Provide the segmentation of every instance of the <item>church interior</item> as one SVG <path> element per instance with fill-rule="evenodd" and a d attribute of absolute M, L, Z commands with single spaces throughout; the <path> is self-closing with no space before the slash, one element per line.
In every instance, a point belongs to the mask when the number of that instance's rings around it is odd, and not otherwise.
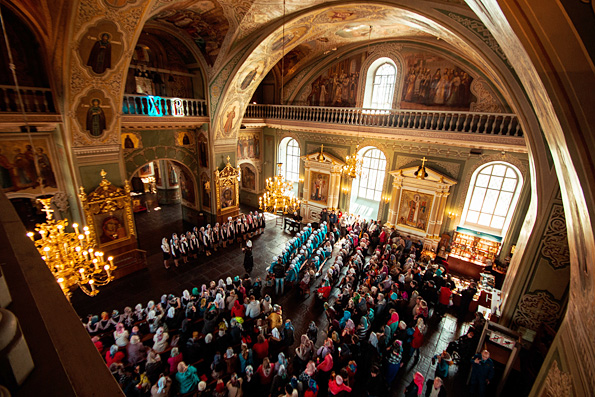
<path fill-rule="evenodd" d="M 250 229 L 254 254 L 253 277 L 267 278 L 273 257 L 281 255 L 302 227 L 324 228 L 324 221 L 338 226 L 339 240 L 350 233 L 355 219 L 375 222 L 416 246 L 421 257 L 446 267 L 460 292 L 473 281 L 482 287 L 471 305 L 488 319 L 481 341 L 498 365 L 498 381 L 486 395 L 588 396 L 595 390 L 595 166 L 590 148 L 595 148 L 595 1 L 540 2 L 529 0 L 388 0 L 384 1 L 260 0 L 85 0 L 65 1 L 0 0 L 2 35 L 0 42 L 0 225 L 0 287 L 1 383 L 15 396 L 38 396 L 51 384 L 53 396 L 126 396 L 85 328 L 89 316 L 133 306 L 244 273 L 246 239 L 182 263 L 168 261 L 161 241 L 196 228 L 224 225 L 257 212 L 267 227 Z M 402 395 L 418 370 L 429 380 L 434 377 L 433 354 L 467 331 L 472 314 L 459 323 L 452 308 L 446 318 L 431 317 L 420 359 L 400 371 L 389 395 Z M 325 278 L 316 276 L 307 299 L 295 287 L 273 299 L 293 321 L 297 343 L 311 321 L 330 326 L 324 306 L 315 295 Z M 457 368 L 445 383 L 450 395 L 466 395 L 469 370 Z M 358 377 L 353 395 L 367 395 Z M 341 288 L 333 289 L 330 300 L 339 299 Z M 330 213 L 342 213 L 342 220 L 329 220 Z M 43 245 L 58 241 L 56 253 Z M 334 259 L 341 247 L 340 241 L 331 251 Z M 319 393 L 327 395 L 327 385 L 321 383 Z M 503 346 L 498 336 L 516 347 Z"/>

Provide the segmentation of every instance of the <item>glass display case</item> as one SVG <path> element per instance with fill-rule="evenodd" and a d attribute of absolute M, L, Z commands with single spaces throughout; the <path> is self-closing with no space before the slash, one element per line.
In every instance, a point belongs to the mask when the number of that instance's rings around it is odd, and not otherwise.
<path fill-rule="evenodd" d="M 493 264 L 500 251 L 502 238 L 501 237 L 460 227 L 456 228 L 451 245 L 450 257 L 451 256 L 484 266 L 489 259 Z"/>

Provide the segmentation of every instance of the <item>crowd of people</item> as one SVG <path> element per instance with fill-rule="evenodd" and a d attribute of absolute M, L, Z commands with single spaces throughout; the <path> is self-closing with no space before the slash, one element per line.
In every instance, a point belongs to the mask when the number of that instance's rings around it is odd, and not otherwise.
<path fill-rule="evenodd" d="M 252 279 L 248 273 L 186 290 L 179 296 L 164 294 L 159 301 L 125 308 L 123 313 L 115 312 L 89 317 L 86 326 L 94 341 L 127 396 L 292 396 L 325 396 L 348 395 L 355 389 L 368 396 L 386 396 L 405 364 L 418 361 L 430 315 L 442 317 L 448 308 L 453 284 L 444 268 L 434 265 L 410 239 L 382 226 L 380 222 L 370 222 L 354 217 L 345 223 L 345 235 L 341 238 L 342 219 L 329 217 L 316 228 L 308 225 L 287 243 L 268 268 L 269 275 L 264 283 L 260 278 Z M 468 333 L 434 356 L 435 376 L 428 380 L 418 371 L 406 389 L 406 396 L 443 396 L 447 395 L 445 383 L 454 356 L 472 366 L 471 386 L 482 396 L 494 375 L 493 365 L 487 351 L 474 356 L 479 333 L 474 328 L 483 328 L 479 315 Z M 308 278 L 305 291 L 318 274 L 323 276 L 318 287 L 339 291 L 336 299 L 321 294 L 328 323 L 320 331 L 313 320 L 304 334 L 297 336 L 291 319 L 285 318 L 281 306 L 273 303 L 272 294 L 284 294 L 284 282 L 296 283 L 299 277 Z M 231 243 L 248 238 L 260 228 L 240 227 L 241 234 L 235 233 Z M 214 227 L 238 230 L 238 223 L 248 225 L 247 219 Z M 213 246 L 206 243 L 204 251 Z"/>
<path fill-rule="evenodd" d="M 199 254 L 209 256 L 215 251 L 221 248 L 231 247 L 236 243 L 245 243 L 254 236 L 262 234 L 266 226 L 264 214 L 250 211 L 249 214 L 242 214 L 234 220 L 231 216 L 222 224 L 216 223 L 213 227 L 209 224 L 205 227 L 194 227 L 192 231 L 182 232 L 178 238 L 178 233 L 173 233 L 170 239 L 163 237 L 161 247 L 163 254 L 164 267 L 169 270 L 170 264 L 170 260 L 173 260 L 175 267 L 179 267 L 181 259 L 183 264 L 188 263 L 189 259 L 197 259 Z M 249 274 L 252 269 L 246 269 Z"/>

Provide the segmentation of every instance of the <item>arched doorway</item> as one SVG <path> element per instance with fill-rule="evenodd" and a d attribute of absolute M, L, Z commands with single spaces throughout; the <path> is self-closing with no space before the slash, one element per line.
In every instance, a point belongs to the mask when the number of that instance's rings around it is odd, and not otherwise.
<path fill-rule="evenodd" d="M 130 179 L 134 215 L 140 248 L 147 251 L 148 256 L 160 252 L 160 242 L 163 237 L 170 237 L 172 233 L 179 233 L 186 230 L 190 230 L 197 224 L 186 221 L 186 211 L 195 211 L 198 207 L 199 202 L 196 178 L 187 166 L 179 161 L 166 159 L 160 159 L 144 164 L 135 171 Z M 199 219 L 199 224 L 204 219 Z"/>

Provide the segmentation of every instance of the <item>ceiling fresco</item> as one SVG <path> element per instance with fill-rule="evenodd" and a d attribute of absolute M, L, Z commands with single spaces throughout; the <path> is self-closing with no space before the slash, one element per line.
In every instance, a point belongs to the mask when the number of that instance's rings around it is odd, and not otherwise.
<path fill-rule="evenodd" d="M 153 17 L 154 21 L 170 24 L 183 31 L 189 36 L 200 50 L 209 65 L 213 65 L 220 51 L 220 49 L 229 29 L 229 23 L 224 14 L 222 6 L 216 1 L 203 0 L 205 1 L 185 0 L 187 1 L 178 1 L 162 10 L 158 14 Z"/>

